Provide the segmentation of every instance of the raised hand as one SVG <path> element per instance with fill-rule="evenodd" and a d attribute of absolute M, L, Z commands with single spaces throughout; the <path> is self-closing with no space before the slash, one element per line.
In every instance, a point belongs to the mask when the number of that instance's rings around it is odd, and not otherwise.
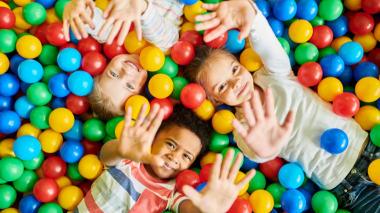
<path fill-rule="evenodd" d="M 266 102 L 265 107 L 265 113 L 264 113 L 261 101 L 258 92 L 255 90 L 250 101 L 245 102 L 242 106 L 245 119 L 249 128 L 248 130 L 235 118 L 232 123 L 235 129 L 242 137 L 255 154 L 263 158 L 271 157 L 288 142 L 289 137 L 293 129 L 295 119 L 292 110 L 288 113 L 283 125 L 279 125 L 275 112 L 274 99 L 272 90 L 268 88 L 265 93 L 265 98 Z"/>
<path fill-rule="evenodd" d="M 92 28 L 96 27 L 95 26 L 91 19 L 91 15 L 95 8 L 95 3 L 91 0 L 72 0 L 66 4 L 63 15 L 63 30 L 66 41 L 70 41 L 69 29 L 71 26 L 73 33 L 79 41 L 82 37 L 87 38 L 88 34 L 86 30 L 84 20 Z"/>
<path fill-rule="evenodd" d="M 201 192 L 197 192 L 196 190 L 189 186 L 184 186 L 183 189 L 184 193 L 201 212 L 210 212 L 215 213 L 224 212 L 228 211 L 238 196 L 240 190 L 252 179 L 255 174 L 255 170 L 251 170 L 241 181 L 235 184 L 235 180 L 237 176 L 243 156 L 241 153 L 238 154 L 234 164 L 231 166 L 234 156 L 234 150 L 232 149 L 227 152 L 227 153 L 222 165 L 222 154 L 217 154 L 216 158 L 211 170 L 209 181 L 206 186 Z"/>

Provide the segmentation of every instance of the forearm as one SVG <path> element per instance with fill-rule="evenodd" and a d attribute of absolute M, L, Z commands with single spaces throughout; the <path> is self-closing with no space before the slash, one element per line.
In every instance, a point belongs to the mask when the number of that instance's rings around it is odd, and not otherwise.
<path fill-rule="evenodd" d="M 178 212 L 183 213 L 202 213 L 192 202 L 191 200 L 186 200 L 185 202 L 184 200 L 180 207 L 180 211 Z"/>
<path fill-rule="evenodd" d="M 100 153 L 100 158 L 103 163 L 107 166 L 113 166 L 117 165 L 120 161 L 125 159 L 120 154 L 119 149 L 118 151 L 119 144 L 119 140 L 115 139 L 110 141 L 109 141 L 105 144 L 102 147 Z"/>

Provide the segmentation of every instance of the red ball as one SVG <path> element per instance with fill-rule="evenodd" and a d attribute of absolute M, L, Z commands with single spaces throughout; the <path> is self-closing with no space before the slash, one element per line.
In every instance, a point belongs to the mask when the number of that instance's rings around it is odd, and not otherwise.
<path fill-rule="evenodd" d="M 368 54 L 368 58 L 370 62 L 374 63 L 377 67 L 380 67 L 380 48 L 376 48 L 374 49 Z"/>
<path fill-rule="evenodd" d="M 16 20 L 16 18 L 13 12 L 9 9 L 5 7 L 0 7 L 0 29 L 8 29 L 8 30 L 13 28 L 15 24 Z"/>
<path fill-rule="evenodd" d="M 4 134 L 0 132 L 0 139 L 2 139 L 6 137 L 7 135 L 8 134 Z"/>
<path fill-rule="evenodd" d="M 176 187 L 180 193 L 184 194 L 183 193 L 182 189 L 184 185 L 188 185 L 194 188 L 194 189 L 201 183 L 199 175 L 194 171 L 190 170 L 185 170 L 181 172 L 180 172 L 177 177 L 176 180 Z"/>
<path fill-rule="evenodd" d="M 228 38 L 228 34 L 227 31 L 221 35 L 213 40 L 212 40 L 208 42 L 206 42 L 207 45 L 214 48 L 218 48 L 223 46 L 226 42 Z M 215 29 L 216 28 L 211 28 L 213 29 L 208 29 L 204 31 L 204 37 Z"/>
<path fill-rule="evenodd" d="M 44 23 L 38 26 L 37 27 L 35 31 L 35 37 L 37 37 L 40 41 L 42 45 L 47 44 L 49 44 L 49 42 L 46 37 L 46 31 L 49 26 L 49 24 L 48 23 Z"/>
<path fill-rule="evenodd" d="M 246 200 L 244 198 L 238 197 L 234 202 L 230 208 L 226 213 L 251 213 L 252 211 L 252 209 L 250 203 Z"/>
<path fill-rule="evenodd" d="M 363 55 L 362 59 L 357 63 L 353 65 L 350 66 L 352 70 L 356 70 L 355 69 L 357 66 L 358 65 L 361 63 L 365 62 L 369 62 L 369 60 L 366 55 Z"/>
<path fill-rule="evenodd" d="M 202 105 L 202 104 L 205 100 L 206 96 L 205 90 L 198 84 L 192 83 L 190 83 L 183 88 L 180 95 L 181 103 L 182 101 L 183 105 L 190 109 L 194 109 L 197 108 Z"/>
<path fill-rule="evenodd" d="M 193 45 L 190 43 L 186 41 L 180 41 L 173 45 L 171 52 L 171 56 L 174 61 L 175 62 L 180 65 L 186 65 L 190 63 L 193 59 L 195 55 L 195 51 Z"/>
<path fill-rule="evenodd" d="M 270 161 L 264 162 L 266 163 L 262 163 L 258 166 L 260 166 L 260 170 L 264 175 L 266 177 L 270 179 L 274 179 L 278 178 L 278 175 L 279 171 L 284 164 L 281 158 L 276 157 L 276 158 Z"/>
<path fill-rule="evenodd" d="M 160 109 L 163 109 L 164 111 L 164 116 L 163 120 L 165 120 L 169 118 L 173 111 L 173 106 L 169 99 L 166 98 L 162 99 L 155 98 L 151 101 L 150 105 L 153 106 L 154 104 L 158 104 L 160 105 Z"/>
<path fill-rule="evenodd" d="M 182 34 L 182 35 L 179 40 L 180 41 L 186 41 L 192 44 L 194 48 L 202 45 L 203 43 L 203 39 L 201 34 L 196 31 L 192 30 L 189 30 Z"/>
<path fill-rule="evenodd" d="M 67 43 L 61 47 L 59 51 L 60 51 L 67 48 L 73 48 L 77 50 L 78 50 L 78 49 L 77 45 L 76 45 L 72 43 Z"/>
<path fill-rule="evenodd" d="M 102 143 L 98 141 L 99 142 L 94 142 L 90 141 L 85 138 L 84 137 L 81 141 L 82 144 L 84 148 L 84 152 L 83 156 L 90 154 L 92 154 L 96 155 L 100 152 L 102 145 Z"/>
<path fill-rule="evenodd" d="M 85 54 L 81 62 L 82 69 L 87 72 L 92 76 L 98 75 L 102 73 L 104 70 L 106 66 L 106 60 L 104 56 L 101 53 L 97 52 L 90 52 Z"/>
<path fill-rule="evenodd" d="M 361 5 L 363 10 L 366 12 L 370 14 L 375 14 L 380 12 L 380 1 L 378 0 L 361 0 Z"/>
<path fill-rule="evenodd" d="M 33 189 L 33 193 L 36 199 L 40 201 L 45 203 L 53 201 L 58 196 L 59 192 L 59 187 L 57 183 L 54 179 L 50 178 L 44 178 L 36 182 Z"/>
<path fill-rule="evenodd" d="M 351 117 L 355 115 L 358 111 L 360 107 L 360 103 L 358 98 L 353 94 L 348 92 L 345 92 L 341 94 L 336 96 L 333 102 L 333 109 L 334 113 L 340 116 L 345 117 Z"/>
<path fill-rule="evenodd" d="M 351 11 L 348 10 L 343 14 L 347 19 L 349 22 L 353 16 L 359 12 L 357 11 Z"/>
<path fill-rule="evenodd" d="M 64 36 L 63 29 L 63 24 L 61 23 L 53 23 L 49 25 L 46 30 L 46 38 L 49 42 L 51 44 L 55 46 L 62 46 L 67 43 L 67 42 Z"/>
<path fill-rule="evenodd" d="M 321 67 L 318 63 L 314 62 L 307 62 L 300 67 L 298 71 L 298 79 L 301 84 L 308 87 L 314 86 L 318 84 L 321 80 L 323 76 L 323 72 Z"/>
<path fill-rule="evenodd" d="M 104 52 L 107 57 L 111 59 L 118 55 L 122 54 L 126 54 L 128 53 L 123 44 L 122 46 L 117 45 L 117 37 L 116 37 L 111 44 L 104 43 L 103 48 Z"/>
<path fill-rule="evenodd" d="M 374 27 L 374 19 L 370 14 L 363 12 L 359 12 L 353 16 L 349 22 L 349 27 L 351 31 L 352 32 L 356 35 L 364 35 L 370 32 L 371 32 Z"/>
<path fill-rule="evenodd" d="M 333 39 L 333 33 L 331 29 L 327 26 L 323 25 L 320 25 L 313 28 L 313 34 L 309 41 L 310 43 L 314 44 L 317 48 L 321 49 L 329 46 L 331 43 Z"/>
<path fill-rule="evenodd" d="M 84 39 L 81 39 L 78 44 L 78 50 L 82 56 L 83 56 L 90 52 L 96 52 L 100 53 L 102 49 L 102 45 L 96 40 L 91 36 L 88 37 Z"/>
<path fill-rule="evenodd" d="M 80 115 L 81 114 L 86 113 L 89 108 L 90 107 L 87 96 L 78 96 L 72 93 L 71 93 L 67 96 L 66 101 L 66 107 L 74 114 Z"/>
<path fill-rule="evenodd" d="M 207 182 L 208 182 L 210 175 L 212 167 L 213 164 L 209 163 L 211 164 L 205 164 L 207 165 L 203 166 L 200 172 L 200 179 L 202 183 Z"/>
<path fill-rule="evenodd" d="M 82 191 L 84 195 L 85 196 L 88 192 L 89 190 L 90 192 L 91 187 L 93 182 L 85 182 L 83 183 L 78 187 L 82 190 Z"/>
<path fill-rule="evenodd" d="M 66 163 L 65 162 L 61 157 L 55 156 L 51 156 L 44 161 L 42 165 L 42 171 L 44 175 L 48 178 L 56 179 L 61 177 L 66 173 L 67 167 Z"/>

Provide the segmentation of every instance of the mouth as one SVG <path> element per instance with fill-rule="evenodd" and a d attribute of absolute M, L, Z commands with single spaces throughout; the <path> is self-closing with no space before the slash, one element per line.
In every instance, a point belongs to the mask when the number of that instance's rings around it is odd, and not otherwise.
<path fill-rule="evenodd" d="M 240 95 L 245 91 L 246 91 L 248 83 L 247 81 L 244 86 L 243 86 L 238 94 L 238 97 Z"/>
<path fill-rule="evenodd" d="M 140 71 L 137 64 L 135 62 L 131 61 L 124 61 L 125 65 L 126 64 L 134 70 L 138 72 L 140 72 Z"/>
<path fill-rule="evenodd" d="M 176 170 L 167 163 L 166 162 L 163 166 L 164 168 L 170 171 L 174 171 Z"/>

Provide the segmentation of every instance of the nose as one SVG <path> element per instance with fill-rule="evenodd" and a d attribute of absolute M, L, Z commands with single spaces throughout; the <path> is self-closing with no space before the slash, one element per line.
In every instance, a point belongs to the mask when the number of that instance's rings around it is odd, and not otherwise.
<path fill-rule="evenodd" d="M 168 159 L 175 163 L 176 164 L 180 163 L 179 162 L 178 158 L 179 160 L 179 153 L 177 152 L 173 152 L 168 154 Z"/>
<path fill-rule="evenodd" d="M 132 71 L 131 70 L 126 68 L 127 67 L 122 67 L 123 74 L 124 72 L 125 74 L 125 75 L 129 77 L 133 77 L 134 76 Z"/>
<path fill-rule="evenodd" d="M 241 80 L 240 77 L 235 77 L 237 78 L 234 78 L 233 84 L 233 88 L 236 89 L 240 88 L 241 84 Z"/>

